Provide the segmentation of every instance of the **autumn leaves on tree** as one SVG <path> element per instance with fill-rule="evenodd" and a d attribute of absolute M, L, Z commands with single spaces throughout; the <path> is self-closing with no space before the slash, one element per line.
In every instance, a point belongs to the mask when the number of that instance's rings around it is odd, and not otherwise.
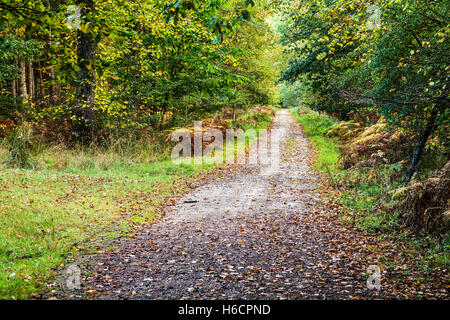
<path fill-rule="evenodd" d="M 70 125 L 70 141 L 90 141 L 110 131 L 125 131 L 145 127 L 161 128 L 163 118 L 169 116 L 174 122 L 187 113 L 207 113 L 231 105 L 247 106 L 254 103 L 253 99 L 267 103 L 272 99 L 269 92 L 276 78 L 276 73 L 268 69 L 259 74 L 256 61 L 264 50 L 274 46 L 274 38 L 268 31 L 262 8 L 264 3 L 257 5 L 252 1 L 125 1 L 29 1 L 21 3 L 2 0 L 0 34 L 3 41 L 0 51 L 3 71 L 0 76 L 2 117 L 11 119 L 17 124 L 22 121 L 52 124 L 52 127 L 64 127 L 63 122 Z M 228 33 L 233 33 L 240 41 L 232 41 Z M 252 15 L 252 24 L 245 23 Z M 251 45 L 256 40 L 260 47 Z M 248 32 L 252 37 L 243 37 Z"/>
<path fill-rule="evenodd" d="M 373 113 L 385 117 L 391 128 L 405 130 L 407 135 L 415 137 L 415 146 L 411 152 L 411 163 L 405 177 L 405 183 L 410 180 L 420 161 L 427 141 L 434 137 L 448 150 L 449 86 L 449 67 L 448 63 L 449 41 L 449 1 L 419 1 L 413 0 L 403 1 L 383 0 L 370 2 L 359 0 L 317 1 L 290 1 L 283 7 L 288 17 L 284 29 L 283 42 L 290 49 L 291 61 L 282 78 L 292 83 L 298 81 L 304 89 L 304 99 L 313 109 L 330 113 L 344 120 L 348 120 L 356 115 L 364 121 L 369 121 Z"/>

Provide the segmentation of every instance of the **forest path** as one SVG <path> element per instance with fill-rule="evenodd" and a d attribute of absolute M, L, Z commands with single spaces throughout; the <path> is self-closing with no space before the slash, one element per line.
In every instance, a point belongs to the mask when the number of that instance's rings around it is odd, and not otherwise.
<path fill-rule="evenodd" d="M 185 195 L 173 205 L 166 208 L 164 218 L 150 227 L 143 228 L 134 238 L 119 241 L 119 249 L 91 257 L 90 275 L 82 279 L 83 289 L 94 293 L 91 298 L 102 299 L 329 299 L 379 298 L 393 295 L 395 291 L 383 290 L 379 293 L 367 288 L 365 273 L 369 264 L 377 263 L 365 249 L 376 243 L 371 237 L 361 240 L 362 234 L 339 222 L 332 203 L 319 196 L 319 180 L 311 165 L 313 152 L 300 126 L 288 111 L 278 111 L 271 126 L 280 129 L 281 159 L 279 169 L 272 172 L 261 165 L 251 165 L 227 166 L 222 169 L 220 178 L 215 178 Z M 197 203 L 185 203 L 184 200 L 197 200 Z M 70 297 L 82 297 L 75 292 Z"/>

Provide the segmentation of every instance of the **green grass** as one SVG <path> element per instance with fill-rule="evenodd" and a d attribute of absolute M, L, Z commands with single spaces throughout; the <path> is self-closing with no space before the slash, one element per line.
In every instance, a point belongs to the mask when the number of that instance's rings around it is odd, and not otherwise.
<path fill-rule="evenodd" d="M 295 118 L 303 127 L 306 134 L 313 144 L 316 153 L 315 168 L 323 172 L 327 175 L 334 186 L 339 186 L 343 191 L 340 196 L 336 201 L 343 205 L 351 211 L 351 215 L 342 218 L 353 222 L 354 216 L 360 227 L 370 232 L 377 232 L 390 228 L 391 224 L 396 221 L 391 216 L 378 215 L 372 213 L 375 205 L 379 202 L 381 198 L 386 196 L 389 187 L 395 188 L 386 179 L 389 175 L 389 168 L 383 168 L 379 167 L 370 169 L 348 170 L 342 170 L 340 167 L 340 152 L 338 148 L 338 142 L 332 137 L 328 137 L 326 133 L 340 123 L 326 115 L 311 111 L 304 113 L 298 113 L 299 108 L 290 109 Z"/>
<path fill-rule="evenodd" d="M 159 210 L 168 200 L 186 190 L 189 182 L 205 172 L 214 168 L 215 164 L 175 164 L 169 160 L 171 146 L 163 145 L 161 141 L 131 145 L 123 148 L 118 144 L 105 150 L 97 148 L 68 148 L 61 145 L 49 146 L 30 144 L 22 138 L 13 140 L 14 145 L 19 144 L 23 155 L 16 164 L 26 164 L 25 168 L 11 168 L 11 154 L 5 146 L 0 148 L 0 299 L 26 299 L 48 290 L 47 286 L 78 254 L 107 248 L 118 235 L 126 235 L 132 232 L 132 226 L 152 222 Z M 239 141 L 236 152 L 242 152 L 246 144 Z M 267 127 L 267 119 L 255 123 L 261 128 Z M 26 145 L 33 145 L 32 149 L 27 149 Z"/>
<path fill-rule="evenodd" d="M 335 138 L 326 136 L 327 132 L 335 127 L 339 122 L 326 115 L 311 111 L 304 113 L 298 113 L 299 108 L 291 109 L 292 113 L 296 119 L 303 127 L 306 134 L 313 144 L 316 153 L 315 168 L 327 174 L 334 186 L 339 186 L 342 192 L 336 201 L 350 210 L 351 214 L 342 218 L 353 223 L 353 218 L 363 230 L 375 233 L 382 231 L 392 230 L 397 223 L 396 216 L 374 213 L 373 209 L 380 201 L 384 201 L 388 191 L 398 187 L 389 180 L 390 170 L 388 166 L 365 169 L 361 168 L 357 170 L 343 170 L 339 167 L 339 163 L 340 152 L 338 148 L 338 143 Z"/>
<path fill-rule="evenodd" d="M 291 110 L 294 117 L 303 127 L 306 134 L 313 144 L 316 154 L 315 168 L 320 170 L 329 176 L 333 185 L 338 187 L 338 196 L 331 196 L 336 203 L 342 205 L 347 214 L 341 215 L 341 219 L 350 223 L 354 221 L 359 228 L 382 236 L 386 236 L 406 244 L 414 254 L 419 254 L 423 257 L 421 265 L 416 267 L 426 270 L 432 270 L 434 266 L 449 266 L 450 256 L 449 252 L 450 246 L 450 235 L 443 239 L 414 237 L 408 232 L 404 232 L 401 227 L 402 222 L 397 211 L 377 209 L 381 203 L 388 204 L 394 200 L 388 192 L 403 186 L 401 176 L 395 174 L 396 165 L 380 165 L 369 168 L 356 168 L 342 171 L 339 166 L 339 154 L 338 143 L 334 138 L 325 136 L 328 131 L 339 123 L 325 115 L 311 111 L 299 114 L 297 108 Z"/>
<path fill-rule="evenodd" d="M 298 108 L 293 108 L 291 112 L 296 120 L 303 126 L 305 133 L 313 143 L 316 154 L 315 168 L 325 172 L 330 175 L 337 173 L 339 164 L 339 151 L 337 147 L 337 143 L 332 139 L 325 136 L 327 132 L 336 126 L 338 122 L 325 115 L 320 115 L 317 113 L 311 112 L 299 114 L 298 112 Z"/>
<path fill-rule="evenodd" d="M 240 127 L 241 129 L 245 130 L 257 128 L 261 128 L 263 129 L 268 127 L 272 120 L 272 117 L 268 115 L 260 113 L 259 114 L 251 112 L 249 112 L 239 117 L 236 122 L 236 125 Z"/>
<path fill-rule="evenodd" d="M 29 297 L 33 292 L 39 292 L 45 289 L 41 286 L 54 275 L 53 269 L 62 268 L 69 257 L 80 249 L 90 249 L 104 245 L 104 241 L 128 230 L 131 225 L 151 221 L 166 198 L 179 193 L 186 189 L 186 180 L 211 167 L 204 165 L 175 165 L 168 160 L 149 164 L 141 164 L 130 167 L 119 167 L 106 171 L 95 169 L 44 170 L 10 169 L 0 171 L 0 222 L 0 299 L 21 299 Z"/>

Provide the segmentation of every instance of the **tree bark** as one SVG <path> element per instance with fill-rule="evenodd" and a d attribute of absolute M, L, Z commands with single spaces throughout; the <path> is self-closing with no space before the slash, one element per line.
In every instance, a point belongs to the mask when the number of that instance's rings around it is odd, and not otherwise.
<path fill-rule="evenodd" d="M 41 89 L 40 95 L 41 93 L 40 101 L 44 101 L 45 97 L 45 91 L 43 75 L 41 63 L 40 59 L 38 62 L 39 76 L 39 81 L 38 88 L 40 85 L 40 91 Z"/>
<path fill-rule="evenodd" d="M 16 80 L 12 80 L 11 85 L 11 92 L 13 97 L 16 98 Z"/>
<path fill-rule="evenodd" d="M 19 63 L 21 72 L 20 73 L 20 95 L 23 99 L 24 102 L 26 102 L 28 97 L 27 85 L 26 76 L 26 66 L 25 62 L 22 61 Z"/>
<path fill-rule="evenodd" d="M 424 129 L 414 150 L 412 160 L 409 168 L 406 174 L 404 182 L 406 186 L 407 185 L 416 171 L 422 157 L 425 146 L 428 139 L 432 133 L 435 129 L 435 124 L 436 118 L 438 114 L 438 109 L 436 105 L 433 109 L 427 124 Z"/>
<path fill-rule="evenodd" d="M 133 48 L 130 53 L 131 56 L 135 58 L 135 64 L 132 68 L 134 83 L 132 84 L 134 109 L 137 110 L 142 103 L 141 99 L 141 95 L 139 94 L 140 86 L 138 85 L 141 81 L 142 76 L 141 57 L 141 45 L 137 39 L 133 44 Z M 139 39 L 143 31 L 142 23 L 137 22 L 133 30 L 139 35 Z M 138 3 L 134 9 L 136 16 L 139 16 L 139 12 L 141 11 L 141 7 Z"/>
<path fill-rule="evenodd" d="M 14 99 L 14 103 L 16 103 L 17 91 L 17 81 L 18 80 L 14 79 L 11 84 L 12 95 Z M 15 62 L 13 64 L 15 68 L 17 65 L 17 61 L 13 61 Z"/>
<path fill-rule="evenodd" d="M 32 105 L 34 94 L 34 73 L 32 63 L 32 62 L 30 59 L 28 66 L 28 92 L 29 104 Z"/>

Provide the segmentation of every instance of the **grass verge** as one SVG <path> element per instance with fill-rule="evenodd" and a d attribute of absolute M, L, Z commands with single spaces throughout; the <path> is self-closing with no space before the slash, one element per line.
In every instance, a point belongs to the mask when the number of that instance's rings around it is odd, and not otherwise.
<path fill-rule="evenodd" d="M 321 171 L 328 176 L 333 186 L 337 187 L 334 193 L 333 201 L 345 208 L 346 214 L 339 215 L 342 220 L 354 224 L 359 228 L 378 235 L 383 238 L 390 238 L 406 245 L 413 255 L 418 255 L 422 257 L 420 265 L 414 266 L 420 269 L 426 274 L 432 271 L 434 267 L 440 268 L 448 266 L 450 262 L 450 235 L 443 239 L 437 239 L 431 236 L 418 237 L 403 228 L 399 211 L 386 209 L 393 201 L 390 191 L 394 190 L 402 186 L 402 176 L 395 175 L 398 168 L 394 165 L 379 165 L 374 167 L 343 170 L 340 167 L 340 152 L 338 146 L 338 142 L 334 139 L 325 135 L 330 130 L 336 126 L 338 122 L 326 115 L 308 110 L 299 113 L 299 108 L 295 108 L 290 110 L 294 117 L 303 127 L 306 134 L 311 141 L 316 152 L 315 168 Z"/>
<path fill-rule="evenodd" d="M 0 299 L 28 299 L 48 290 L 48 285 L 77 254 L 96 251 L 109 246 L 117 236 L 130 234 L 133 230 L 133 226 L 146 223 L 152 223 L 160 210 L 170 199 L 186 190 L 191 182 L 215 167 L 215 164 L 176 164 L 168 160 L 169 149 L 161 146 L 154 148 L 144 147 L 132 148 L 133 152 L 117 152 L 117 150 L 70 149 L 60 146 L 40 147 L 35 150 L 21 150 L 26 156 L 27 162 L 32 164 L 26 168 L 10 168 L 11 153 L 5 148 L 0 148 Z M 265 116 L 262 121 L 256 123 L 255 127 L 266 128 L 270 121 Z M 237 152 L 242 152 L 246 143 L 239 143 Z"/>
<path fill-rule="evenodd" d="M 46 170 L 9 169 L 0 171 L 0 215 L 1 219 L 0 232 L 0 299 L 24 299 L 45 289 L 44 284 L 48 282 L 59 268 L 63 268 L 67 260 L 80 250 L 95 249 L 105 244 L 105 240 L 114 238 L 129 231 L 132 225 L 141 223 L 150 222 L 168 197 L 178 194 L 186 189 L 188 181 L 211 167 L 207 165 L 176 165 L 167 160 L 153 163 L 141 164 L 129 167 L 118 167 L 105 171 L 97 169 Z"/>
<path fill-rule="evenodd" d="M 340 154 L 335 141 L 325 136 L 326 132 L 327 132 L 336 126 L 338 122 L 325 115 L 321 115 L 315 112 L 309 112 L 299 113 L 297 108 L 291 110 L 291 112 L 294 117 L 303 127 L 305 133 L 313 143 L 314 150 L 316 151 L 315 169 L 321 170 L 326 173 L 333 179 L 333 174 L 341 172 L 338 168 Z"/>

